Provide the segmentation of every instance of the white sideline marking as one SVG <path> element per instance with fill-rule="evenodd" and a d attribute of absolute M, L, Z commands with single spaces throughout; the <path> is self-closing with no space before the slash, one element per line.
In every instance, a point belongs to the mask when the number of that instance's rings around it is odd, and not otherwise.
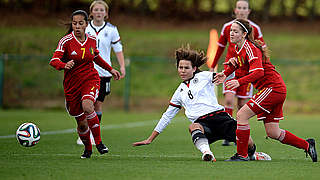
<path fill-rule="evenodd" d="M 191 158 L 189 157 L 194 158 L 201 157 L 201 155 L 182 155 L 128 155 L 112 154 L 108 154 L 104 156 L 107 157 L 109 156 L 114 157 L 120 157 L 137 158 Z M 79 154 L 41 154 L 37 153 L 39 154 L 12 154 L 12 156 L 69 156 L 67 157 L 79 156 Z M 102 157 L 101 155 L 97 154 L 96 156 L 98 157 Z M 93 156 L 95 156 L 94 154 Z"/>
<path fill-rule="evenodd" d="M 130 128 L 146 126 L 152 125 L 156 125 L 156 123 L 160 120 L 153 120 L 149 121 L 145 121 L 129 123 L 121 124 L 109 125 L 105 126 L 101 126 L 101 130 L 117 129 L 124 128 Z M 71 129 L 67 129 L 63 130 L 53 131 L 41 132 L 41 135 L 51 135 L 62 134 L 75 133 L 76 131 L 77 130 L 73 128 Z M 4 136 L 0 136 L 0 139 L 5 139 L 14 138 L 17 136 L 13 135 L 6 135 Z M 174 119 L 175 122 L 178 121 L 182 120 L 184 118 L 178 118 Z"/>

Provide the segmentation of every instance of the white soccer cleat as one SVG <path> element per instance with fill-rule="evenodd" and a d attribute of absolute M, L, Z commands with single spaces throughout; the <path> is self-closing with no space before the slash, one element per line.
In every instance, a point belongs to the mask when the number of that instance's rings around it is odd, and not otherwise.
<path fill-rule="evenodd" d="M 96 145 L 95 142 L 94 138 L 91 132 L 90 133 L 90 138 L 92 145 Z M 79 138 L 81 137 L 78 137 L 77 142 L 78 145 L 83 145 L 83 143 L 81 139 Z"/>
<path fill-rule="evenodd" d="M 270 161 L 271 159 L 271 157 L 267 154 L 263 152 L 255 152 L 254 156 L 253 154 L 254 158 L 254 159 L 249 158 L 252 160 L 265 161 Z"/>
<path fill-rule="evenodd" d="M 216 162 L 216 160 L 212 152 L 211 151 L 207 151 L 203 153 L 202 158 L 203 161 L 209 161 Z"/>
<path fill-rule="evenodd" d="M 81 137 L 78 137 L 77 142 L 78 145 L 83 145 L 83 143 L 81 139 L 79 138 Z"/>

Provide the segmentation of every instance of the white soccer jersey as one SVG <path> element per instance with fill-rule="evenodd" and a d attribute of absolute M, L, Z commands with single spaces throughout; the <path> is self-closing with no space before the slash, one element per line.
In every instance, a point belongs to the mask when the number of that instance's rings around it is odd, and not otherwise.
<path fill-rule="evenodd" d="M 160 133 L 166 127 L 179 111 L 183 106 L 185 110 L 185 114 L 190 121 L 193 122 L 202 116 L 212 112 L 220 110 L 224 110 L 224 107 L 218 104 L 217 98 L 215 94 L 215 86 L 212 82 L 213 76 L 213 72 L 205 71 L 197 73 L 190 81 L 181 83 L 170 100 L 170 104 L 166 111 L 162 116 L 154 130 Z"/>
<path fill-rule="evenodd" d="M 111 51 L 111 47 L 113 48 L 114 52 L 121 52 L 122 50 L 122 46 L 120 40 L 119 31 L 118 33 L 117 27 L 109 23 L 104 22 L 102 26 L 98 27 L 93 24 L 93 21 L 90 21 L 89 24 L 86 29 L 86 33 L 96 37 L 97 43 L 97 47 L 100 53 L 100 55 L 107 63 L 111 65 L 111 61 L 110 57 Z M 113 76 L 110 73 L 99 66 L 95 64 L 95 68 L 98 72 L 100 77 L 109 77 Z"/>

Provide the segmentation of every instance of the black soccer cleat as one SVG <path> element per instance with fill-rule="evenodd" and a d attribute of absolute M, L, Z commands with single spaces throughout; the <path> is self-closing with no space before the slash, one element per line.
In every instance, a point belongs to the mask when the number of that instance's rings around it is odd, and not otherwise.
<path fill-rule="evenodd" d="M 249 157 L 247 156 L 248 157 L 244 157 L 240 155 L 237 153 L 229 159 L 225 160 L 226 161 L 249 161 Z"/>
<path fill-rule="evenodd" d="M 93 152 L 89 150 L 85 150 L 83 154 L 82 154 L 80 158 L 82 159 L 86 159 L 91 157 L 92 153 Z"/>
<path fill-rule="evenodd" d="M 96 147 L 100 154 L 104 154 L 109 152 L 109 149 L 101 142 L 100 144 L 96 145 Z"/>
<path fill-rule="evenodd" d="M 256 158 L 255 159 L 256 146 L 254 143 L 252 147 L 248 147 L 248 155 L 250 160 L 255 160 Z"/>
<path fill-rule="evenodd" d="M 306 139 L 306 140 L 309 144 L 309 146 L 308 150 L 304 151 L 306 152 L 306 157 L 309 155 L 311 158 L 313 162 L 317 162 L 317 154 L 315 144 L 315 140 L 311 138 L 310 139 Z"/>

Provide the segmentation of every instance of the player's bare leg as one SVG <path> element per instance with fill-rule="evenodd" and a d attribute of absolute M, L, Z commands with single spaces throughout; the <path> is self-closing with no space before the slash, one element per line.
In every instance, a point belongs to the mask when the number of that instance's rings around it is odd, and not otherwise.
<path fill-rule="evenodd" d="M 102 102 L 98 100 L 97 100 L 94 105 L 95 110 L 99 119 L 100 124 L 101 124 L 102 116 L 102 106 L 103 102 Z"/>

